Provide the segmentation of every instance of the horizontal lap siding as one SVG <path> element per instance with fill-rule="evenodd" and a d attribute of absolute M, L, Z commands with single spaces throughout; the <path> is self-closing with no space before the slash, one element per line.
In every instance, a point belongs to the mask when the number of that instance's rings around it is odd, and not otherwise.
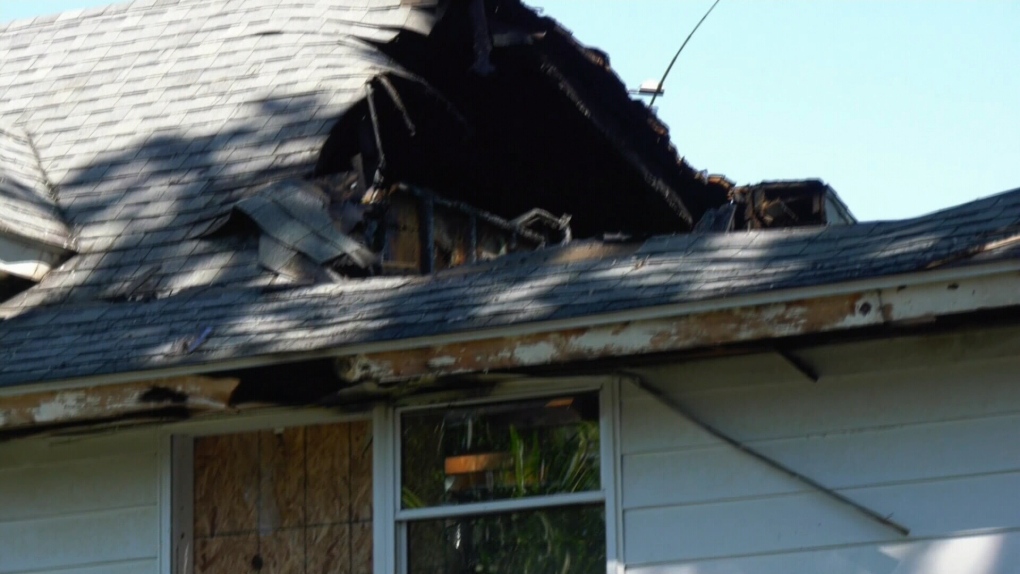
<path fill-rule="evenodd" d="M 963 574 L 1016 573 L 1015 565 L 1020 563 L 1020 532 L 1011 531 L 943 538 L 851 545 L 778 553 L 737 556 L 681 563 L 645 565 L 628 568 L 629 574 L 755 574 L 760 573 L 793 574 L 922 574 Z"/>
<path fill-rule="evenodd" d="M 32 440 L 0 445 L 0 574 L 59 572 L 63 574 L 155 574 L 159 572 L 160 521 L 158 500 L 159 488 L 159 459 L 156 439 L 150 434 L 129 433 L 109 437 L 48 441 Z"/>
<path fill-rule="evenodd" d="M 776 354 L 702 361 L 648 371 L 647 378 L 710 423 L 779 462 L 912 529 L 908 539 L 743 454 L 686 421 L 630 383 L 622 393 L 621 446 L 624 553 L 628 569 L 645 574 L 840 572 L 857 574 L 943 572 L 1020 572 L 1020 385 L 1020 359 L 1010 357 L 969 361 L 909 360 L 919 342 L 900 341 L 899 362 L 870 373 L 857 364 L 852 375 L 825 370 L 815 384 Z M 812 356 L 822 363 L 825 354 L 815 349 Z"/>

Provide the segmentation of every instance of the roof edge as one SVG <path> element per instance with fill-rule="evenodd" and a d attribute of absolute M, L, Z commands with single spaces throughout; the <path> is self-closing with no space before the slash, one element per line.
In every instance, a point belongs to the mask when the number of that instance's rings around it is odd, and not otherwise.
<path fill-rule="evenodd" d="M 288 353 L 276 353 L 183 366 L 23 384 L 0 388 L 0 399 L 41 391 L 70 390 L 269 366 L 318 359 L 339 359 L 348 381 L 375 380 L 387 382 L 601 358 L 622 357 L 650 352 L 673 351 L 883 325 L 907 324 L 940 316 L 1016 306 L 1020 306 L 1020 259 L 939 269 L 848 282 L 630 310 L 572 318 L 453 333 L 436 337 L 420 337 Z M 719 321 L 724 327 L 705 327 Z"/>

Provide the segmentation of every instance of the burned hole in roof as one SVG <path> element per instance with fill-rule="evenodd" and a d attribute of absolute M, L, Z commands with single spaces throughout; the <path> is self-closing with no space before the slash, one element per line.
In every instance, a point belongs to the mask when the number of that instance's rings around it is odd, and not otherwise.
<path fill-rule="evenodd" d="M 33 281 L 5 273 L 0 272 L 0 301 L 4 301 L 26 290 L 35 284 Z"/>
<path fill-rule="evenodd" d="M 639 239 L 653 235 L 693 231 L 695 222 L 706 221 L 698 230 L 734 231 L 760 219 L 756 206 L 740 212 L 732 184 L 696 171 L 676 155 L 666 128 L 644 104 L 632 100 L 603 53 L 582 46 L 551 19 L 542 18 L 516 0 L 474 0 L 470 2 L 437 1 L 427 35 L 418 28 L 403 28 L 389 41 L 364 40 L 389 59 L 364 83 L 364 93 L 336 122 L 322 148 L 310 180 L 276 182 L 233 205 L 231 212 L 257 230 L 260 266 L 293 282 L 320 282 L 360 276 L 428 273 L 577 239 L 617 237 Z M 763 228 L 818 222 L 817 209 L 806 217 L 780 217 L 766 211 Z M 799 208 L 799 198 L 771 203 L 768 209 Z"/>
<path fill-rule="evenodd" d="M 644 105 L 632 100 L 602 53 L 583 47 L 550 19 L 540 17 L 516 1 L 440 2 L 435 22 L 429 35 L 403 29 L 392 41 L 374 46 L 395 61 L 396 67 L 368 81 L 364 98 L 337 122 L 319 157 L 316 173 L 322 175 L 358 169 L 369 183 L 379 186 L 400 184 L 431 189 L 438 195 L 511 220 L 537 208 L 559 217 L 570 214 L 573 237 L 590 238 L 619 232 L 636 237 L 687 231 L 704 211 L 726 202 L 725 189 L 714 185 L 676 156 L 666 129 Z"/>
<path fill-rule="evenodd" d="M 231 206 L 201 231 L 201 237 L 211 238 L 234 235 L 254 234 L 258 241 L 258 261 L 262 267 L 295 283 L 331 282 L 346 277 L 429 273 L 473 262 L 489 260 L 508 253 L 533 249 L 570 240 L 569 217 L 557 217 L 540 210 L 529 212 L 518 220 L 508 221 L 462 202 L 452 201 L 423 188 L 400 185 L 381 187 L 365 185 L 361 173 L 354 171 L 306 180 L 291 179 L 269 184 Z"/>

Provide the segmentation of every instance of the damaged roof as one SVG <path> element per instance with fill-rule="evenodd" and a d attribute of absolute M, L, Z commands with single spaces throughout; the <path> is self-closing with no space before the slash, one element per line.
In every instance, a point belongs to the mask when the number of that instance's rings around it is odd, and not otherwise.
<path fill-rule="evenodd" d="M 705 177 L 679 158 L 662 123 L 643 104 L 631 100 L 603 54 L 580 44 L 563 28 L 513 0 L 475 0 L 461 3 L 379 0 L 141 0 L 134 3 L 0 24 L 0 233 L 11 232 L 75 253 L 34 285 L 0 303 L 0 386 L 183 367 L 270 356 L 282 360 L 294 353 L 587 316 L 629 309 L 917 271 L 942 261 L 1010 257 L 1001 245 L 980 254 L 982 247 L 1016 233 L 1020 212 L 1017 192 L 911 221 L 721 234 L 687 233 L 702 216 L 726 204 L 728 187 Z M 436 191 L 449 218 L 486 219 L 495 259 L 424 277 L 368 277 L 353 279 L 340 273 L 345 267 L 371 268 L 380 250 L 354 238 L 359 224 L 339 229 L 340 210 L 324 183 L 343 182 L 345 192 L 369 197 L 406 183 Z M 589 238 L 585 242 L 515 254 L 500 238 L 521 239 L 526 231 L 537 246 L 548 236 Z M 634 241 L 604 247 L 604 258 L 575 260 L 595 239 L 615 232 Z M 472 44 L 478 25 L 466 5 L 484 5 L 491 46 Z M 552 233 L 538 234 L 517 226 L 535 212 Z"/>
<path fill-rule="evenodd" d="M 664 127 L 639 103 L 633 101 L 599 52 L 583 47 L 552 20 L 539 17 L 514 0 L 487 0 L 490 11 L 514 20 L 492 20 L 496 74 L 483 80 L 464 79 L 434 62 L 475 57 L 470 45 L 460 46 L 464 25 L 457 10 L 397 0 L 180 0 L 139 2 L 0 24 L 0 120 L 5 146 L 15 148 L 18 166 L 36 164 L 27 187 L 32 197 L 52 200 L 31 214 L 53 241 L 71 242 L 77 255 L 47 275 L 38 285 L 0 304 L 0 317 L 10 317 L 39 306 L 129 298 L 140 289 L 149 296 L 168 297 L 190 289 L 228 286 L 263 288 L 300 282 L 280 270 L 288 264 L 283 252 L 261 246 L 270 269 L 259 265 L 259 242 L 238 236 L 209 238 L 203 234 L 226 210 L 250 207 L 265 184 L 333 173 L 344 145 L 345 126 L 359 122 L 372 87 L 387 94 L 377 102 L 379 121 L 400 124 L 384 139 L 394 177 L 411 175 L 412 183 L 445 185 L 444 193 L 510 220 L 537 206 L 570 219 L 584 237 L 614 231 L 657 233 L 687 230 L 709 203 L 718 203 L 725 196 L 677 156 Z M 471 121 L 461 139 L 446 140 L 450 124 L 428 125 L 433 105 Z M 403 146 L 404 120 L 417 127 L 417 138 Z M 399 163 L 399 146 L 423 152 Z M 485 93 L 503 98 L 491 107 L 477 101 Z M 418 47 L 436 51 L 437 57 L 420 62 Z"/>
<path fill-rule="evenodd" d="M 52 185 L 62 219 L 71 230 L 78 255 L 46 276 L 38 285 L 0 304 L 0 317 L 11 316 L 40 305 L 67 304 L 120 297 L 135 284 L 147 283 L 149 290 L 166 294 L 213 285 L 264 286 L 289 283 L 288 279 L 262 269 L 257 262 L 257 246 L 240 240 L 202 240 L 195 235 L 226 209 L 252 194 L 259 184 L 309 174 L 336 119 L 362 96 L 367 79 L 393 65 L 387 57 L 355 38 L 392 39 L 398 29 L 415 26 L 416 13 L 398 1 L 310 2 L 181 0 L 176 2 L 139 2 L 0 24 L 0 123 L 31 135 L 41 171 Z"/>
<path fill-rule="evenodd" d="M 479 331 L 497 332 L 509 326 L 583 317 L 668 304 L 725 299 L 732 296 L 832 284 L 1016 257 L 1015 243 L 1020 242 L 1020 189 L 914 219 L 853 225 L 728 233 L 701 233 L 656 237 L 639 244 L 595 246 L 581 242 L 531 253 L 513 255 L 471 268 L 456 269 L 431 277 L 373 278 L 342 284 L 301 287 L 272 292 L 250 289 L 207 290 L 151 302 L 87 304 L 70 313 L 60 308 L 40 309 L 0 323 L 0 385 L 202 365 L 222 368 L 239 359 L 265 357 L 285 360 L 286 356 L 369 343 Z M 604 252 L 603 257 L 589 258 L 580 253 L 587 249 Z"/>

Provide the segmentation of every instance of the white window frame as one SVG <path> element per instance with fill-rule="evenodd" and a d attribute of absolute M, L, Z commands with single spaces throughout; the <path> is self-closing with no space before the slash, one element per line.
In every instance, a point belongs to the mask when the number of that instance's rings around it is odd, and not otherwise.
<path fill-rule="evenodd" d="M 604 509 L 607 574 L 620 574 L 623 562 L 619 551 L 621 533 L 619 529 L 622 510 L 620 506 L 618 449 L 619 437 L 619 379 L 615 377 L 586 377 L 582 378 L 533 380 L 521 384 L 507 383 L 483 398 L 459 400 L 429 401 L 427 397 L 394 407 L 378 407 L 375 414 L 376 463 L 380 465 L 374 471 L 377 521 L 375 525 L 375 572 L 408 574 L 407 533 L 408 524 L 414 521 L 587 504 L 602 504 Z M 453 407 L 460 407 L 575 394 L 586 392 L 599 392 L 600 465 L 600 490 L 586 492 L 557 494 L 456 505 L 438 506 L 416 509 L 400 509 L 402 476 L 401 459 L 401 419 L 404 413 Z"/>

